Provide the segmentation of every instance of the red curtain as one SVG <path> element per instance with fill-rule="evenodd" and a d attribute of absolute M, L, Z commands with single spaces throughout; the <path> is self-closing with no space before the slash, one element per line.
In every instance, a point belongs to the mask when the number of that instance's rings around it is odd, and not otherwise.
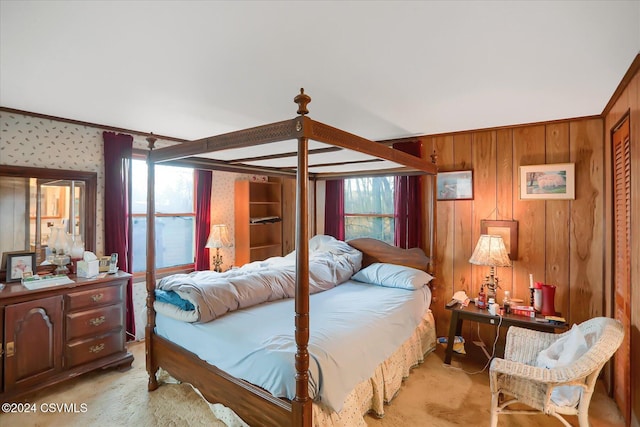
<path fill-rule="evenodd" d="M 212 172 L 205 170 L 196 170 L 195 181 L 196 185 L 196 198 L 195 249 L 195 270 L 210 270 L 210 249 L 205 247 L 210 230 L 210 216 L 211 200 L 212 178 Z"/>
<path fill-rule="evenodd" d="M 397 176 L 395 179 L 395 188 L 394 211 L 395 227 L 394 244 L 399 247 L 404 248 L 420 247 L 422 240 L 422 220 L 423 210 L 421 181 L 419 176 Z M 393 148 L 418 157 L 421 157 L 421 143 L 419 142 L 402 142 L 393 144 Z"/>
<path fill-rule="evenodd" d="M 120 270 L 132 273 L 132 230 L 130 213 L 131 199 L 131 164 L 133 137 L 129 135 L 103 131 L 105 171 L 104 180 L 104 250 L 105 254 L 118 253 L 118 266 Z M 133 302 L 133 286 L 131 278 L 126 286 L 126 322 L 127 340 L 135 339 L 135 320 Z"/>
<path fill-rule="evenodd" d="M 325 201 L 325 234 L 335 237 L 336 239 L 343 240 L 345 239 L 344 206 L 344 180 L 340 179 L 341 180 L 326 180 Z"/>

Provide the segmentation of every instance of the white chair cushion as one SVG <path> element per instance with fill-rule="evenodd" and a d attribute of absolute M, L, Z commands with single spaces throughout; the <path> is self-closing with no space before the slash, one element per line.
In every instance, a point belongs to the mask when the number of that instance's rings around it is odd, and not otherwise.
<path fill-rule="evenodd" d="M 589 350 L 585 337 L 578 326 L 574 324 L 570 332 L 557 340 L 547 348 L 541 351 L 538 355 L 536 362 L 536 366 L 549 369 L 567 366 L 576 361 Z M 577 386 L 559 386 L 554 388 L 551 395 L 551 399 L 553 403 L 559 406 L 568 406 L 572 407 L 576 406 L 581 396 L 582 388 Z"/>

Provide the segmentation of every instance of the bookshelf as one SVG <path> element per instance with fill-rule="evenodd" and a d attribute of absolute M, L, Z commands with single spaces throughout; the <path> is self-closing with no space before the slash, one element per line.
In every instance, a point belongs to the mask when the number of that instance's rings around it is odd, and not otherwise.
<path fill-rule="evenodd" d="M 258 182 L 246 180 L 235 181 L 235 264 L 239 266 L 255 261 L 275 256 L 282 256 L 282 192 L 281 183 L 272 181 Z"/>

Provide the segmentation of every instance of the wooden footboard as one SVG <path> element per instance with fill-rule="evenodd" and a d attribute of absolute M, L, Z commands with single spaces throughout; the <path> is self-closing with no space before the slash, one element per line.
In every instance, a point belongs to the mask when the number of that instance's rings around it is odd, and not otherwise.
<path fill-rule="evenodd" d="M 152 353 L 153 364 L 164 369 L 177 380 L 190 384 L 197 388 L 208 401 L 219 403 L 230 408 L 246 422 L 252 426 L 292 426 L 292 405 L 255 386 L 234 377 L 202 360 L 194 354 L 175 344 L 155 334 L 146 339 L 152 339 L 153 355 Z"/>

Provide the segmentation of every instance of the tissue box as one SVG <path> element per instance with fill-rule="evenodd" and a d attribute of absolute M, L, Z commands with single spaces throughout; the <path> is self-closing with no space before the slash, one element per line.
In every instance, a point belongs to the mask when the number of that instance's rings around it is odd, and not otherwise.
<path fill-rule="evenodd" d="M 85 278 L 97 276 L 99 273 L 99 260 L 86 261 L 82 260 L 77 262 L 77 276 L 80 277 L 85 277 Z"/>

